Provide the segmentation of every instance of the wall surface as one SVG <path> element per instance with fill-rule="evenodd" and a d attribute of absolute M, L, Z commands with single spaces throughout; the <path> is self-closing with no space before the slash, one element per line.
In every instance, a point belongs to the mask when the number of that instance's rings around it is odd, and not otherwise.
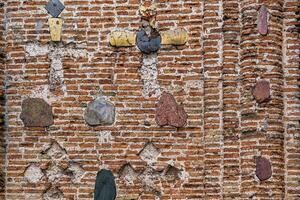
<path fill-rule="evenodd" d="M 143 24 L 138 8 L 146 1 L 132 0 L 61 0 L 66 7 L 60 16 L 63 20 L 62 42 L 51 42 L 48 23 L 50 16 L 44 8 L 47 1 L 6 0 L 6 5 L 0 8 L 0 24 L 1 48 L 5 47 L 6 57 L 5 69 L 1 57 L 0 90 L 0 149 L 1 155 L 0 166 L 5 169 L 5 190 L 0 192 L 8 200 L 70 199 L 78 200 L 93 199 L 96 174 L 102 168 L 111 170 L 116 178 L 118 199 L 270 199 L 300 199 L 300 107 L 299 72 L 300 58 L 300 0 L 274 0 L 270 1 L 244 0 L 155 0 L 158 6 L 156 20 L 159 32 L 182 27 L 188 32 L 189 38 L 187 44 L 181 46 L 163 45 L 157 54 L 143 55 L 136 46 L 117 48 L 109 45 L 109 34 L 116 30 L 138 31 Z M 183 106 L 188 116 L 187 125 L 181 128 L 161 127 L 155 122 L 156 106 L 164 90 L 173 95 L 177 103 Z M 22 102 L 30 97 L 44 99 L 52 108 L 55 123 L 48 127 L 26 127 L 21 118 Z M 99 96 L 103 96 L 116 107 L 115 123 L 111 125 L 89 126 L 83 118 L 87 105 Z M 261 79 L 270 82 L 271 99 L 259 104 L 252 95 L 253 88 Z M 260 156 L 267 158 L 272 166 L 272 177 L 261 182 L 256 175 L 256 159 Z M 263 3 L 268 8 L 268 34 L 264 36 L 257 32 L 258 12 Z M 6 121 L 4 125 L 4 112 Z"/>

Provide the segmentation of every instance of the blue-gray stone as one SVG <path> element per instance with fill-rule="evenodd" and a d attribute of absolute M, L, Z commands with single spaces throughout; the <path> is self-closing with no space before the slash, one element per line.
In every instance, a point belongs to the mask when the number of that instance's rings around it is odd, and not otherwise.
<path fill-rule="evenodd" d="M 110 170 L 102 169 L 97 174 L 95 186 L 94 196 L 94 200 L 115 200 L 116 196 L 116 189 L 115 178 Z"/>
<path fill-rule="evenodd" d="M 109 102 L 102 97 L 99 97 L 93 101 L 89 103 L 86 109 L 84 118 L 87 123 L 92 126 L 101 125 L 110 125 L 114 123 L 115 119 L 115 109 L 114 105 Z"/>
<path fill-rule="evenodd" d="M 65 6 L 58 0 L 50 0 L 46 6 L 45 8 L 49 14 L 56 18 L 57 17 L 58 17 L 65 8 Z"/>
<path fill-rule="evenodd" d="M 155 30 L 153 29 L 151 32 L 150 38 L 145 31 L 146 30 L 140 30 L 137 34 L 137 45 L 141 52 L 147 54 L 154 53 L 158 51 L 160 49 L 161 45 L 161 37 L 159 33 Z"/>

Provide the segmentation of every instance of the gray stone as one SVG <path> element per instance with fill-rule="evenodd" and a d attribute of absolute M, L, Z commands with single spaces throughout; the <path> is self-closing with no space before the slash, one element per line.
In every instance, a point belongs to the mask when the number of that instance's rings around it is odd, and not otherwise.
<path fill-rule="evenodd" d="M 114 105 L 107 101 L 102 97 L 99 97 L 93 101 L 89 103 L 86 109 L 84 117 L 86 122 L 90 125 L 92 126 L 101 125 L 110 125 L 114 123 L 115 119 L 115 109 Z"/>
<path fill-rule="evenodd" d="M 96 184 L 95 182 L 94 200 L 114 200 L 116 197 L 116 189 L 115 178 L 110 170 L 103 169 L 97 173 Z"/>
<path fill-rule="evenodd" d="M 58 0 L 50 0 L 46 6 L 45 8 L 49 14 L 56 18 L 58 17 L 65 8 L 65 6 Z"/>
<path fill-rule="evenodd" d="M 26 180 L 30 183 L 38 183 L 44 176 L 44 174 L 41 169 L 38 165 L 39 164 L 34 163 L 27 167 L 24 173 L 24 176 Z"/>
<path fill-rule="evenodd" d="M 141 52 L 147 54 L 154 53 L 158 51 L 160 49 L 161 45 L 161 37 L 159 33 L 159 32 L 154 29 L 152 29 L 150 35 L 151 36 L 148 36 L 145 30 L 140 30 L 137 34 L 137 45 Z"/>
<path fill-rule="evenodd" d="M 22 111 L 20 117 L 26 127 L 46 127 L 51 125 L 54 123 L 52 110 L 51 106 L 46 103 L 43 99 L 37 98 L 29 98 L 25 100 L 24 100 L 22 104 Z"/>

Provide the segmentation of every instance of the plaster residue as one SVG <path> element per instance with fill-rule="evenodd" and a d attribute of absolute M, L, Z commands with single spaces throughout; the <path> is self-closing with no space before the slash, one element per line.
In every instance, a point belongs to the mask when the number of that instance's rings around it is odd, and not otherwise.
<path fill-rule="evenodd" d="M 28 181 L 30 183 L 38 183 L 44 176 L 44 174 L 41 169 L 38 165 L 34 163 L 27 167 L 27 169 L 25 171 L 24 176 L 27 182 Z"/>
<path fill-rule="evenodd" d="M 111 133 L 111 131 L 102 131 L 98 134 L 99 142 L 99 143 L 104 144 L 104 143 L 108 143 L 113 139 Z"/>
<path fill-rule="evenodd" d="M 141 78 L 143 82 L 143 88 L 142 93 L 143 97 L 147 98 L 152 97 L 158 97 L 162 94 L 161 89 L 157 80 L 158 75 L 157 64 L 157 53 L 153 53 L 151 54 L 144 54 L 143 57 L 143 64 L 140 70 Z"/>
<path fill-rule="evenodd" d="M 48 57 L 51 61 L 51 65 L 49 77 L 49 87 L 50 91 L 61 89 L 64 93 L 65 95 L 66 91 L 66 86 L 64 82 L 64 75 L 62 59 L 65 57 L 69 56 L 75 58 L 85 57 L 88 55 L 87 54 L 86 50 L 78 48 L 74 43 L 62 44 L 63 43 L 55 44 L 40 45 L 37 43 L 30 43 L 25 46 L 25 50 L 27 54 L 27 56 L 34 57 L 48 55 Z"/>

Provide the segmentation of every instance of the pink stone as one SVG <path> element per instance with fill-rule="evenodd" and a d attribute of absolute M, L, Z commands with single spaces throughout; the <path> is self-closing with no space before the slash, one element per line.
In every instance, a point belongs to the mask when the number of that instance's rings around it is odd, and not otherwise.
<path fill-rule="evenodd" d="M 269 160 L 263 157 L 258 157 L 256 160 L 256 176 L 261 180 L 259 181 L 264 181 L 268 179 L 272 176 L 272 173 L 271 164 Z"/>
<path fill-rule="evenodd" d="M 262 103 L 268 101 L 270 98 L 270 86 L 269 82 L 265 80 L 260 80 L 262 81 L 257 82 L 254 88 L 253 89 L 252 93 L 254 97 L 258 103 Z"/>
<path fill-rule="evenodd" d="M 262 5 L 259 10 L 258 21 L 258 30 L 261 35 L 267 35 L 268 31 L 268 11 L 266 6 Z"/>
<path fill-rule="evenodd" d="M 179 128 L 185 126 L 187 122 L 187 115 L 183 107 L 177 104 L 175 98 L 170 94 L 164 91 L 157 105 L 156 114 L 156 121 L 159 126 L 167 126 L 167 125 Z"/>

